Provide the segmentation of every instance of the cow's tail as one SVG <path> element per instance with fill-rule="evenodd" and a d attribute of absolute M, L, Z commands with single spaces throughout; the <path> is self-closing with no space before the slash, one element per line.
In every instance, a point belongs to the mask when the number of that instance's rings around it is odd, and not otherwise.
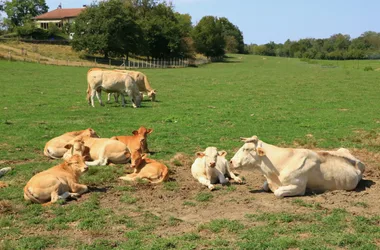
<path fill-rule="evenodd" d="M 49 151 L 49 147 L 45 147 L 44 150 L 44 155 L 49 157 L 53 159 L 60 159 L 60 157 L 58 157 L 54 156 L 50 150 Z"/>
<path fill-rule="evenodd" d="M 167 167 L 165 167 L 163 171 L 162 171 L 160 176 L 157 180 L 153 181 L 150 182 L 154 184 L 155 184 L 163 182 L 167 180 L 168 180 L 169 176 L 169 172 Z"/>
<path fill-rule="evenodd" d="M 30 200 L 35 203 L 42 204 L 43 202 L 38 199 L 38 198 L 34 196 L 32 192 L 28 186 L 25 186 L 24 189 L 24 197 L 26 200 Z"/>
<path fill-rule="evenodd" d="M 362 174 L 364 173 L 365 169 L 365 165 L 359 160 L 357 160 L 355 166 L 355 168 L 359 170 L 361 173 Z"/>

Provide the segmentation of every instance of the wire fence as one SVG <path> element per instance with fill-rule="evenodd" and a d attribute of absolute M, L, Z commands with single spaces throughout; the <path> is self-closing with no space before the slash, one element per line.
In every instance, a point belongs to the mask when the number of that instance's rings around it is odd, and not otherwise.
<path fill-rule="evenodd" d="M 123 69 L 144 68 L 180 68 L 192 66 L 196 66 L 209 63 L 213 60 L 210 59 L 199 59 L 179 58 L 163 59 L 159 58 L 145 59 L 136 59 L 128 60 L 124 59 L 100 58 L 95 57 L 84 60 L 78 60 L 67 58 L 68 59 L 46 57 L 32 51 L 28 51 L 23 48 L 19 49 L 13 48 L 15 49 L 4 51 L 0 51 L 0 58 L 10 61 L 16 61 L 33 62 L 43 64 L 57 65 L 74 66 L 96 67 L 109 68 L 119 68 Z"/>

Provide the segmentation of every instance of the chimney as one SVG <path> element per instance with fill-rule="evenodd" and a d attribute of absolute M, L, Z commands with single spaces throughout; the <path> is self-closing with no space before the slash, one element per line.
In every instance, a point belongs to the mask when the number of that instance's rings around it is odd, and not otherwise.
<path fill-rule="evenodd" d="M 83 8 L 86 8 L 87 6 L 88 5 L 83 5 Z"/>
<path fill-rule="evenodd" d="M 60 3 L 57 8 L 58 9 L 62 9 L 62 4 Z"/>

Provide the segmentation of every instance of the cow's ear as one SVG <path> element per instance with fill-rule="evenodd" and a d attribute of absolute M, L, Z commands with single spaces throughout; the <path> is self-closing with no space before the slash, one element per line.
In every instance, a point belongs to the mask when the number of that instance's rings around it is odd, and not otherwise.
<path fill-rule="evenodd" d="M 258 138 L 257 136 L 253 136 L 249 138 L 240 137 L 241 141 L 245 142 L 246 143 L 256 143 L 258 142 Z"/>
<path fill-rule="evenodd" d="M 132 132 L 133 135 L 137 135 L 138 133 L 139 132 L 135 130 L 133 131 Z"/>
<path fill-rule="evenodd" d="M 224 157 L 227 155 L 227 152 L 224 150 L 220 151 L 219 150 L 218 155 Z"/>
<path fill-rule="evenodd" d="M 147 129 L 147 134 L 149 134 L 153 132 L 153 129 L 149 128 L 151 129 Z"/>
<path fill-rule="evenodd" d="M 142 155 L 141 153 L 141 158 L 144 159 L 146 159 L 147 155 L 148 154 L 143 153 Z"/>
<path fill-rule="evenodd" d="M 70 144 L 66 144 L 64 147 L 64 148 L 69 149 L 74 145 Z"/>
<path fill-rule="evenodd" d="M 265 154 L 265 152 L 263 148 L 261 147 L 259 147 L 255 150 L 257 150 L 257 154 L 260 156 L 264 156 Z"/>
<path fill-rule="evenodd" d="M 196 155 L 198 158 L 201 158 L 205 156 L 204 152 L 197 152 Z"/>

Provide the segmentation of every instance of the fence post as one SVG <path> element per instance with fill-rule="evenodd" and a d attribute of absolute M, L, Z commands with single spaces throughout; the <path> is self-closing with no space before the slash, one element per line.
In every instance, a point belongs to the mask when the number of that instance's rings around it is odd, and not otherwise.
<path fill-rule="evenodd" d="M 109 67 L 111 67 L 111 59 L 109 59 Z"/>
<path fill-rule="evenodd" d="M 95 57 L 94 62 L 96 67 L 97 62 Z"/>

